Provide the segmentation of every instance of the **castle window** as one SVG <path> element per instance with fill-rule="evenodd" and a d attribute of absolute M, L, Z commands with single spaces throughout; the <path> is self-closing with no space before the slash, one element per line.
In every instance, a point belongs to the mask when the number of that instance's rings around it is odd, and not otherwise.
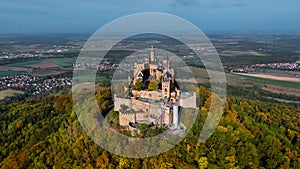
<path fill-rule="evenodd" d="M 165 88 L 164 91 L 167 92 L 167 88 Z"/>

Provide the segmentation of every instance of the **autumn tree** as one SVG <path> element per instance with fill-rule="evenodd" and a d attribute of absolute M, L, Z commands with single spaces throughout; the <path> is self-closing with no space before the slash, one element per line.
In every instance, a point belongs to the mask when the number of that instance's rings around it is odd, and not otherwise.
<path fill-rule="evenodd" d="M 204 169 L 208 167 L 208 163 L 209 165 L 207 157 L 200 157 L 200 159 L 198 161 L 198 165 L 200 169 Z"/>
<path fill-rule="evenodd" d="M 97 158 L 96 167 L 105 168 L 107 168 L 109 164 L 109 159 L 108 155 L 104 152 L 105 153 L 101 153 L 103 154 L 101 155 Z"/>
<path fill-rule="evenodd" d="M 148 90 L 153 91 L 153 90 L 157 90 L 158 88 L 158 86 L 155 80 L 151 80 L 148 86 Z"/>

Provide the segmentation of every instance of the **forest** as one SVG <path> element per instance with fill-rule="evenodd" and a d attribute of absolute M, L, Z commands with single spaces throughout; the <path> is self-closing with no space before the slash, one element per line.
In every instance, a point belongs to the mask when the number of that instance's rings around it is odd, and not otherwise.
<path fill-rule="evenodd" d="M 268 103 L 258 100 L 235 97 L 227 98 L 223 116 L 217 128 L 211 137 L 204 143 L 198 142 L 200 132 L 208 113 L 212 96 L 208 88 L 201 86 L 197 89 L 200 99 L 200 107 L 196 121 L 190 132 L 180 143 L 170 150 L 162 154 L 147 158 L 127 158 L 110 153 L 93 142 L 84 131 L 79 122 L 73 108 L 72 95 L 67 92 L 60 95 L 51 95 L 40 98 L 29 98 L 23 101 L 14 102 L 0 107 L 0 168 L 106 168 L 192 168 L 288 168 L 300 168 L 300 108 L 281 104 Z M 108 109 L 108 104 L 111 98 L 109 89 L 104 87 L 97 90 L 96 94 L 99 106 L 103 110 Z"/>

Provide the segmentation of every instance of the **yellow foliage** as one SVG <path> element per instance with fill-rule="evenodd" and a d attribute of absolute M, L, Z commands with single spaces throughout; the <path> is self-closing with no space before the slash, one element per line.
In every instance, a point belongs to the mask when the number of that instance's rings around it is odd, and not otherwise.
<path fill-rule="evenodd" d="M 217 129 L 222 132 L 224 133 L 228 131 L 229 130 L 225 127 L 221 126 L 217 126 Z"/>
<path fill-rule="evenodd" d="M 207 157 L 200 157 L 200 159 L 198 161 L 198 165 L 200 169 L 204 169 L 208 167 L 208 163 L 209 165 Z"/>
<path fill-rule="evenodd" d="M 22 119 L 18 121 L 17 120 L 16 126 L 17 128 L 21 128 L 23 126 L 24 122 Z"/>
<path fill-rule="evenodd" d="M 201 107 L 201 112 L 207 112 L 207 109 L 205 107 Z"/>

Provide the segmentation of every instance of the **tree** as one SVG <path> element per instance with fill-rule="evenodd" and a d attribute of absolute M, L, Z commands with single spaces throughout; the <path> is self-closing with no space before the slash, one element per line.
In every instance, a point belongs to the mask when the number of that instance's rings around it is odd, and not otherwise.
<path fill-rule="evenodd" d="M 102 152 L 102 155 L 98 157 L 96 163 L 96 167 L 105 168 L 107 168 L 109 164 L 109 159 L 108 155 L 104 152 L 103 154 Z"/>
<path fill-rule="evenodd" d="M 143 86 L 142 79 L 137 79 L 136 84 L 135 82 L 134 88 L 139 91 L 143 89 Z"/>
<path fill-rule="evenodd" d="M 123 169 L 130 168 L 130 162 L 127 158 L 121 157 L 119 161 L 119 164 L 118 168 Z"/>
<path fill-rule="evenodd" d="M 208 163 L 209 165 L 207 157 L 200 157 L 200 159 L 198 161 L 198 165 L 200 169 L 204 169 L 208 167 Z"/>
<path fill-rule="evenodd" d="M 148 89 L 151 91 L 159 89 L 158 88 L 158 86 L 155 80 L 151 80 L 148 86 Z"/>

